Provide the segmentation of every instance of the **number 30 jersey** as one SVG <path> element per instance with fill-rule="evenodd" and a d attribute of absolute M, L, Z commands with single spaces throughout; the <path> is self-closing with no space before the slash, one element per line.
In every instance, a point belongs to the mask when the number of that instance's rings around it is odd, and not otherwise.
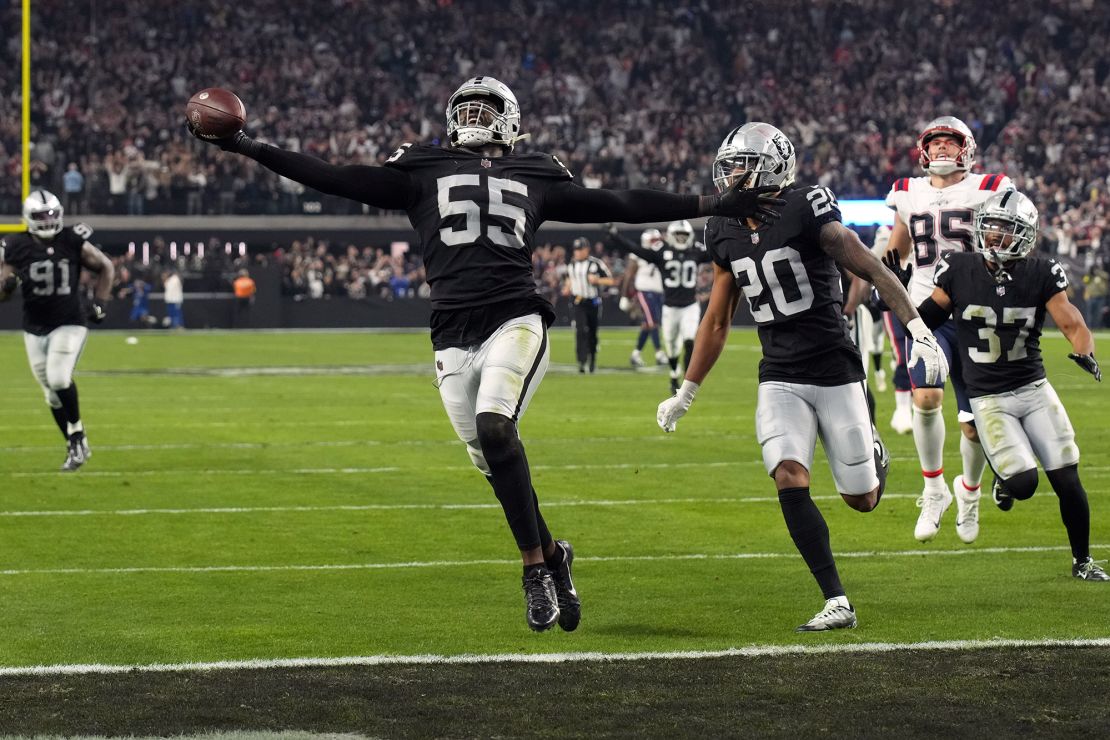
<path fill-rule="evenodd" d="M 82 266 L 81 255 L 83 245 L 92 231 L 84 223 L 65 228 L 51 239 L 41 240 L 26 232 L 9 235 L 1 242 L 4 262 L 12 266 L 20 279 L 23 302 L 23 330 L 31 334 L 44 335 L 63 325 L 87 325 L 79 294 L 79 283 Z"/>
<path fill-rule="evenodd" d="M 715 263 L 732 274 L 755 320 L 763 352 L 759 375 L 760 382 L 778 381 L 834 387 L 864 379 L 859 351 L 851 340 L 842 312 L 843 294 L 838 264 L 820 247 L 820 229 L 826 223 L 842 220 L 837 202 L 829 188 L 795 184 L 779 194 L 786 202 L 776 223 L 753 230 L 737 219 L 710 218 L 706 224 L 705 241 Z"/>
<path fill-rule="evenodd" d="M 907 226 L 912 242 L 911 260 L 914 270 L 908 290 L 912 301 L 917 305 L 931 294 L 934 286 L 933 275 L 940 257 L 950 251 L 975 252 L 974 223 L 976 212 L 984 201 L 997 191 L 1015 188 L 1012 181 L 1003 174 L 970 174 L 954 185 L 939 189 L 932 186 L 929 177 L 904 178 L 895 181 L 886 199 L 886 205 L 896 211 L 896 218 Z"/>
<path fill-rule="evenodd" d="M 982 253 L 953 253 L 944 256 L 938 264 L 935 274 L 936 285 L 946 292 L 952 301 L 952 314 L 956 323 L 963 379 L 969 397 L 975 397 L 1008 392 L 1046 377 L 1039 344 L 1048 301 L 1057 293 L 1068 289 L 1068 278 L 1061 264 L 1048 257 L 1035 255 L 1010 263 L 1000 277 L 990 271 Z"/>

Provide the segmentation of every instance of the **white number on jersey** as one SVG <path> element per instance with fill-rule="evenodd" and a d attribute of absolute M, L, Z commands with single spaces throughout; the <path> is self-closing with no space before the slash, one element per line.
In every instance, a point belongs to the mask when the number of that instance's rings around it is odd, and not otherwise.
<path fill-rule="evenodd" d="M 37 296 L 68 295 L 72 292 L 69 282 L 70 266 L 68 260 L 62 259 L 57 262 L 58 271 L 61 278 L 55 286 L 55 263 L 50 260 L 37 261 L 29 265 L 29 275 L 34 285 L 32 292 Z"/>
<path fill-rule="evenodd" d="M 985 325 L 978 330 L 980 339 L 986 342 L 987 350 L 971 347 L 967 348 L 969 357 L 973 362 L 983 364 L 997 363 L 1001 356 L 1001 341 L 996 331 L 999 325 L 997 314 L 993 307 L 978 305 L 968 305 L 961 314 L 962 320 L 981 319 Z M 1020 323 L 1014 345 L 1006 353 L 1007 362 L 1027 358 L 1026 338 L 1035 319 L 1036 309 L 1031 307 L 1003 307 L 1002 324 L 1015 326 Z"/>
<path fill-rule="evenodd" d="M 837 201 L 835 196 L 829 188 L 825 187 L 815 187 L 806 195 L 806 199 L 810 201 L 814 216 L 818 217 L 827 213 L 837 206 Z"/>
<path fill-rule="evenodd" d="M 748 300 L 753 319 L 758 323 L 767 323 L 776 317 L 772 305 L 782 316 L 790 316 L 808 309 L 813 305 L 814 295 L 800 254 L 792 247 L 782 247 L 766 251 L 758 264 L 749 256 L 731 262 L 734 276 L 741 285 L 742 292 Z M 794 280 L 798 298 L 792 300 L 787 298 L 775 267 L 780 264 L 788 265 Z M 757 305 L 760 296 L 769 289 L 772 299 L 771 304 Z"/>
<path fill-rule="evenodd" d="M 466 226 L 460 229 L 441 228 L 439 234 L 443 243 L 448 245 L 473 244 L 482 233 L 481 222 L 482 210 L 478 202 L 471 200 L 451 200 L 451 188 L 480 185 L 482 177 L 476 174 L 463 174 L 437 178 L 437 192 L 441 220 L 454 215 L 466 215 Z M 512 232 L 507 231 L 498 223 L 487 224 L 486 235 L 494 244 L 514 248 L 523 248 L 526 219 L 525 209 L 504 202 L 503 193 L 509 191 L 527 197 L 527 188 L 525 184 L 501 178 L 487 177 L 488 215 L 507 218 L 512 226 Z"/>

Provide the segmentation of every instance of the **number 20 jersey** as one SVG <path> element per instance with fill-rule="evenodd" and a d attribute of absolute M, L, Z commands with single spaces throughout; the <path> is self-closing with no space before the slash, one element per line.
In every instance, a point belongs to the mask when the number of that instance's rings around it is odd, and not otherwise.
<path fill-rule="evenodd" d="M 86 325 L 78 290 L 82 266 L 81 255 L 83 245 L 91 231 L 86 225 L 80 224 L 74 227 L 65 227 L 50 240 L 39 240 L 26 231 L 5 237 L 2 243 L 4 261 L 13 267 L 20 280 L 23 303 L 23 330 L 31 334 L 44 335 L 63 325 Z"/>
<path fill-rule="evenodd" d="M 757 325 L 763 352 L 759 373 L 759 382 L 778 381 L 834 387 L 863 380 L 862 362 L 858 350 L 852 342 L 842 313 L 843 297 L 840 272 L 835 261 L 820 247 L 820 228 L 827 223 L 842 220 L 835 197 L 828 188 L 795 184 L 779 194 L 786 202 L 776 223 L 753 230 L 737 219 L 710 218 L 706 224 L 705 241 L 715 263 L 732 274 Z"/>
<path fill-rule="evenodd" d="M 970 398 L 1008 392 L 1046 377 L 1039 344 L 1048 301 L 1057 293 L 1067 289 L 1068 279 L 1062 265 L 1049 257 L 1034 255 L 1011 263 L 1006 269 L 1008 277 L 1001 282 L 989 271 L 983 254 L 949 253 L 942 258 L 935 273 L 936 285 L 945 291 L 952 301 L 952 313 L 957 328 L 963 380 Z"/>
<path fill-rule="evenodd" d="M 1006 175 L 969 173 L 962 181 L 944 188 L 934 188 L 926 176 L 896 180 L 886 198 L 886 205 L 896 211 L 896 218 L 907 226 L 912 242 L 911 262 L 914 268 L 908 291 L 913 302 L 919 304 L 932 293 L 934 271 L 941 256 L 952 251 L 975 252 L 974 222 L 976 213 L 984 201 L 996 192 L 1014 188 L 1013 183 Z"/>

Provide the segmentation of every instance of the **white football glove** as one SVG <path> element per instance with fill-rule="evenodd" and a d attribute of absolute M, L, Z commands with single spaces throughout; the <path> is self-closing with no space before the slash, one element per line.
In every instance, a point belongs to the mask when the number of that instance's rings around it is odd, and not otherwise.
<path fill-rule="evenodd" d="M 700 385 L 686 379 L 676 394 L 659 404 L 657 412 L 657 422 L 664 432 L 675 432 L 677 422 L 690 408 Z"/>
<path fill-rule="evenodd" d="M 919 361 L 923 362 L 925 373 L 925 384 L 931 386 L 942 385 L 948 376 L 949 370 L 947 360 L 935 337 L 927 327 L 922 319 L 918 318 L 907 323 L 907 329 L 913 337 L 908 365 L 912 368 Z"/>
<path fill-rule="evenodd" d="M 618 306 L 620 311 L 627 313 L 631 306 L 631 300 L 626 296 L 621 296 L 619 300 Z"/>

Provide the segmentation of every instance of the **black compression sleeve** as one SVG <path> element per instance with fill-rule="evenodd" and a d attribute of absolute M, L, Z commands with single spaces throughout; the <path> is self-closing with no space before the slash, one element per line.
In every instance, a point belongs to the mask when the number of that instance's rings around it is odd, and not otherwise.
<path fill-rule="evenodd" d="M 611 190 L 586 188 L 569 181 L 557 185 L 548 191 L 545 197 L 543 219 L 575 223 L 588 223 L 614 221 L 629 223 L 639 223 L 693 218 L 699 215 L 699 196 L 674 194 L 645 189 L 627 190 Z"/>
<path fill-rule="evenodd" d="M 336 166 L 314 157 L 263 144 L 247 154 L 271 171 L 324 193 L 340 196 L 381 208 L 403 210 L 410 206 L 416 193 L 414 185 L 408 174 L 393 168 L 358 165 Z"/>
<path fill-rule="evenodd" d="M 935 329 L 944 323 L 949 317 L 951 313 L 950 309 L 946 311 L 936 303 L 932 297 L 927 297 L 918 307 L 918 313 L 929 329 Z"/>

